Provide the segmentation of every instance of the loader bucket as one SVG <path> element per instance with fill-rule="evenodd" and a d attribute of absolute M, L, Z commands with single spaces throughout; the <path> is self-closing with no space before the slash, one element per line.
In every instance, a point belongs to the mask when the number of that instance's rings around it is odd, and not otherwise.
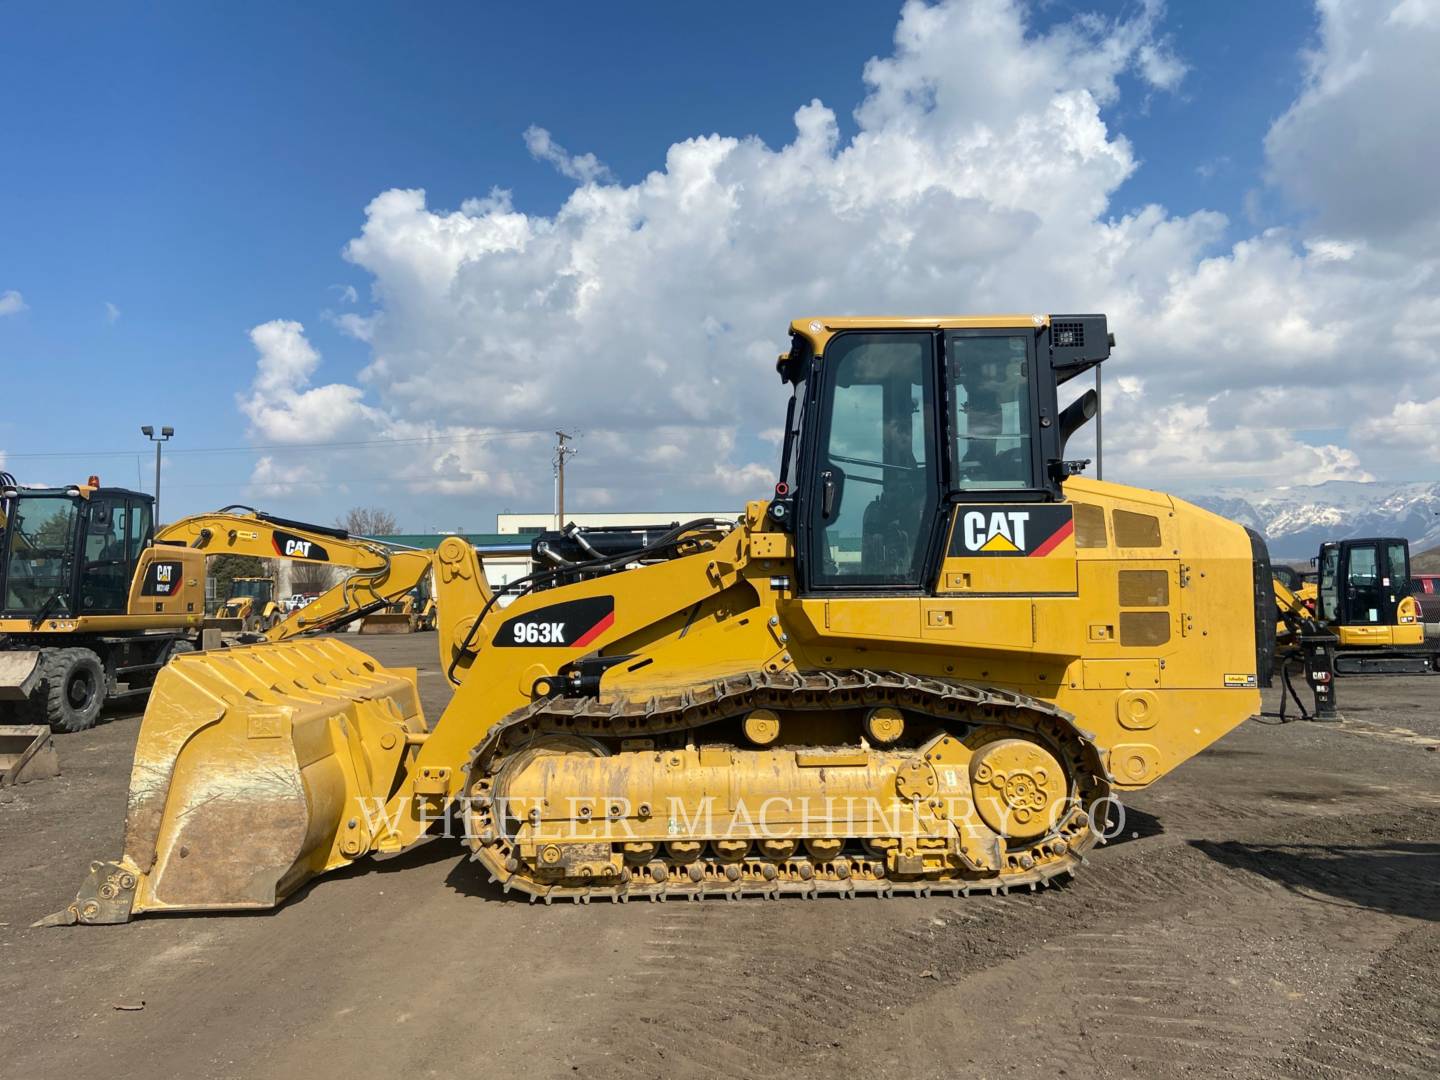
<path fill-rule="evenodd" d="M 7 725 L 0 727 L 0 787 L 58 776 L 60 772 L 58 757 L 54 748 L 51 729 L 47 726 Z"/>
<path fill-rule="evenodd" d="M 378 612 L 365 616 L 358 631 L 362 634 L 390 634 L 409 633 L 413 631 L 413 616 L 405 613 Z"/>
<path fill-rule="evenodd" d="M 202 629 L 214 629 L 219 630 L 223 633 L 238 633 L 244 630 L 244 620 L 239 618 L 219 617 L 206 617 L 202 625 Z"/>
<path fill-rule="evenodd" d="M 28 699 L 39 681 L 39 665 L 40 653 L 36 650 L 0 651 L 0 701 L 22 701 Z"/>
<path fill-rule="evenodd" d="M 311 877 L 346 864 L 385 841 L 383 815 L 375 815 L 425 730 L 414 670 L 390 670 L 348 645 L 328 638 L 268 644 L 176 656 L 158 676 L 140 729 L 129 792 L 123 856 L 115 862 L 96 862 L 71 907 L 45 922 L 121 923 L 143 911 L 269 909 Z"/>

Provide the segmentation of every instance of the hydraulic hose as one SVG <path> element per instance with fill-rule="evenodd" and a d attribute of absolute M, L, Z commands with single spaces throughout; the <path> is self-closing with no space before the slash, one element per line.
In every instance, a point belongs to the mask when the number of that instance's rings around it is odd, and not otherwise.
<path fill-rule="evenodd" d="M 458 687 L 455 671 L 462 656 L 477 655 L 471 649 L 474 637 L 487 616 L 503 595 L 521 596 L 563 575 L 578 572 L 600 573 L 612 569 L 616 569 L 645 557 L 678 548 L 687 533 L 701 529 L 721 530 L 726 535 L 736 527 L 736 522 L 717 518 L 700 518 L 677 526 L 647 545 L 618 555 L 576 562 L 557 569 L 537 571 L 501 587 L 495 591 L 472 623 L 449 665 L 446 672 L 447 680 Z"/>

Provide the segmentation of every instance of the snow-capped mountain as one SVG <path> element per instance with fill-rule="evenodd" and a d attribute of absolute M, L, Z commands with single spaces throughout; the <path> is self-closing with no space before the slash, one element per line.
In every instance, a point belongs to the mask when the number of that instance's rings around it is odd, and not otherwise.
<path fill-rule="evenodd" d="M 1272 558 L 1300 560 L 1316 555 L 1322 540 L 1366 536 L 1400 536 L 1409 540 L 1414 554 L 1440 546 L 1440 482 L 1411 482 L 1401 483 L 1332 481 L 1317 485 L 1276 488 L 1269 491 L 1229 489 L 1187 493 L 1181 497 L 1261 532 L 1267 538 Z"/>

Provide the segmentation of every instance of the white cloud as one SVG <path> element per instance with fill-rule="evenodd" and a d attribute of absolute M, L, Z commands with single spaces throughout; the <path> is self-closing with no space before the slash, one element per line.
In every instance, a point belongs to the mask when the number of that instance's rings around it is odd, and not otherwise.
<path fill-rule="evenodd" d="M 15 290 L 7 290 L 0 294 L 0 317 L 16 314 L 27 310 L 28 306 L 25 302 L 21 293 Z"/>
<path fill-rule="evenodd" d="M 1322 4 L 1322 44 L 1304 92 L 1267 142 L 1271 173 L 1284 192 L 1316 201 L 1314 230 L 1265 230 L 1226 247 L 1228 220 L 1212 210 L 1177 216 L 1154 204 L 1119 214 L 1113 194 L 1138 166 L 1129 141 L 1109 128 L 1101 108 L 1118 101 L 1124 73 L 1162 91 L 1184 77 L 1152 2 L 1129 21 L 1082 16 L 1041 33 L 1026 25 L 1024 7 L 1002 0 L 904 5 L 891 54 L 867 62 L 855 136 L 843 140 L 833 111 L 816 100 L 796 110 L 794 139 L 775 149 L 755 138 L 704 134 L 671 145 L 658 169 L 630 185 L 611 179 L 591 154 L 575 159 L 535 127 L 526 144 L 578 184 L 553 216 L 520 213 L 501 189 L 450 210 L 430 207 L 422 190 L 389 190 L 376 196 L 345 256 L 372 276 L 375 307 L 344 328 L 371 348 L 357 385 L 309 386 L 317 361 L 296 324 L 272 323 L 247 413 L 256 429 L 316 438 L 322 428 L 377 432 L 584 428 L 584 456 L 575 463 L 575 498 L 641 506 L 763 494 L 776 454 L 766 438 L 785 409 L 773 366 L 789 318 L 823 313 L 1105 310 L 1119 338 L 1106 410 L 1107 476 L 1167 487 L 1243 478 L 1259 483 L 1414 471 L 1404 449 L 1365 439 L 1366 423 L 1402 401 L 1440 397 L 1440 360 L 1430 330 L 1440 315 L 1435 248 L 1417 254 L 1405 237 L 1362 220 L 1337 202 L 1367 205 L 1393 183 L 1366 170 L 1296 189 L 1297 164 L 1344 147 L 1328 130 L 1355 110 L 1345 81 L 1322 74 L 1358 55 L 1387 72 L 1387 93 L 1402 98 L 1410 49 L 1383 19 L 1373 27 L 1338 0 Z M 453 463 L 444 491 L 515 492 L 533 506 L 549 502 L 549 458 L 536 447 Z M 1376 109 L 1365 138 L 1377 160 L 1397 163 L 1417 132 Z M 1394 6 L 1410 23 L 1430 17 L 1427 5 Z M 412 454 L 416 470 L 434 451 Z"/>
<path fill-rule="evenodd" d="M 1428 0 L 1320 0 L 1320 45 L 1307 56 L 1307 82 L 1301 95 L 1271 129 L 1265 141 L 1273 180 L 1298 202 L 1315 212 L 1320 227 L 1340 237 L 1362 236 L 1433 256 L 1440 239 L 1440 196 L 1435 179 L 1440 172 L 1440 138 L 1436 138 L 1436 102 L 1440 100 L 1440 66 L 1434 62 L 1440 47 L 1440 3 Z"/>
<path fill-rule="evenodd" d="M 252 328 L 250 337 L 260 357 L 249 396 L 240 396 L 237 403 L 250 422 L 250 434 L 257 443 L 272 449 L 254 465 L 250 482 L 253 489 L 279 498 L 307 494 L 309 501 L 325 497 L 327 485 L 342 493 L 353 489 L 373 491 L 381 484 L 413 494 L 456 494 L 482 492 L 500 496 L 516 495 L 513 471 L 502 464 L 517 448 L 534 457 L 533 442 L 543 443 L 549 432 L 520 433 L 473 425 L 411 422 L 366 403 L 363 389 L 343 383 L 310 385 L 322 359 L 297 321 L 275 320 Z"/>
<path fill-rule="evenodd" d="M 1145 80 L 1158 89 L 1174 92 L 1190 69 L 1170 48 L 1168 44 L 1154 44 L 1148 43 L 1140 47 L 1137 56 L 1141 73 Z"/>
<path fill-rule="evenodd" d="M 295 321 L 275 320 L 252 328 L 249 335 L 260 356 L 250 395 L 239 400 L 240 407 L 251 423 L 252 433 L 264 443 L 307 443 L 333 441 L 345 436 L 361 437 L 383 419 L 383 414 L 362 402 L 363 390 L 341 382 L 311 387 L 311 378 L 320 363 L 320 357 L 305 337 L 303 325 Z"/>
<path fill-rule="evenodd" d="M 534 159 L 552 164 L 562 175 L 586 184 L 611 178 L 610 170 L 591 153 L 572 155 L 554 141 L 549 131 L 532 124 L 523 134 L 527 148 Z"/>
<path fill-rule="evenodd" d="M 122 314 L 121 310 L 113 302 L 105 301 L 104 304 L 106 322 L 112 325 L 118 322 Z"/>
<path fill-rule="evenodd" d="M 1405 400 L 1396 402 L 1388 414 L 1364 420 L 1357 427 L 1358 434 L 1368 441 L 1412 455 L 1425 471 L 1416 475 L 1433 476 L 1435 468 L 1440 465 L 1440 395 L 1425 401 Z"/>

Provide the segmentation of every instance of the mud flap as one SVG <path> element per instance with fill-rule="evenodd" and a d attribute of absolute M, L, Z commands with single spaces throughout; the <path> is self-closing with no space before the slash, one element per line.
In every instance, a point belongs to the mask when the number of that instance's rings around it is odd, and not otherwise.
<path fill-rule="evenodd" d="M 0 787 L 60 776 L 58 757 L 54 747 L 51 729 L 46 725 L 0 725 Z"/>
<path fill-rule="evenodd" d="M 22 701 L 28 699 L 40 681 L 40 650 L 20 650 L 16 651 L 0 651 L 0 701 Z"/>
<path fill-rule="evenodd" d="M 145 911 L 269 909 L 310 878 L 353 861 L 384 839 L 384 816 L 375 819 L 414 745 L 409 735 L 426 732 L 413 671 L 388 670 L 358 650 L 332 639 L 272 644 L 177 656 L 158 676 L 140 731 L 130 785 L 123 857 L 112 863 L 95 863 L 74 904 L 46 922 L 118 922 Z"/>

